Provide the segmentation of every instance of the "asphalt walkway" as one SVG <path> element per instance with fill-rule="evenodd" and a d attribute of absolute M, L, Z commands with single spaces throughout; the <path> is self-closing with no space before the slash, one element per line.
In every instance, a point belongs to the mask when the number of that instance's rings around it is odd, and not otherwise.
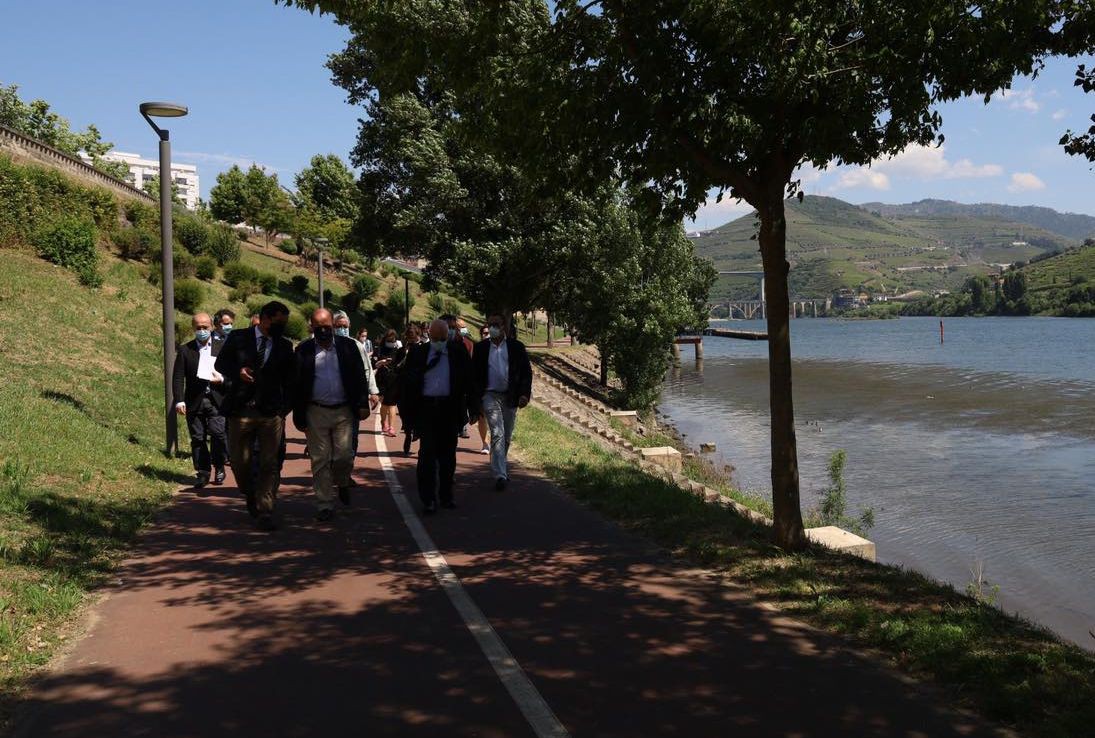
<path fill-rule="evenodd" d="M 279 504 L 285 525 L 272 535 L 255 531 L 233 484 L 181 492 L 163 521 L 150 531 L 94 613 L 89 632 L 35 688 L 15 735 L 53 738 L 399 736 L 778 736 L 782 737 L 991 735 L 977 724 L 940 710 L 938 697 L 845 648 L 841 642 L 779 616 L 699 572 L 688 571 L 576 504 L 547 481 L 517 469 L 509 491 L 496 493 L 476 437 L 460 444 L 456 510 L 418 519 L 412 459 L 389 455 L 369 422 L 361 438 L 354 502 L 330 524 L 313 523 L 313 502 L 300 434 L 292 433 Z"/>

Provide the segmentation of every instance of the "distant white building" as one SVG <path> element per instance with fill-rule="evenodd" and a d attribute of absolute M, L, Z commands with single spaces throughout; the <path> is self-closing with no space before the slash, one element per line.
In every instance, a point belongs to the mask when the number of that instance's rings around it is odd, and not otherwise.
<path fill-rule="evenodd" d="M 130 173 L 126 180 L 136 188 L 143 189 L 147 182 L 159 174 L 159 160 L 144 159 L 135 154 L 114 150 L 104 155 L 103 159 L 122 162 L 128 165 Z M 197 208 L 199 197 L 199 177 L 195 165 L 171 163 L 171 178 L 178 187 L 179 196 L 187 208 L 193 210 Z"/>

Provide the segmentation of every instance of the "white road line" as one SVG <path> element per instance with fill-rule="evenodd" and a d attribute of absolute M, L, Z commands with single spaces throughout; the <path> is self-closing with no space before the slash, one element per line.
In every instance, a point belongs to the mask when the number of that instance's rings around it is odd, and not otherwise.
<path fill-rule="evenodd" d="M 569 733 L 540 694 L 484 615 L 468 594 L 433 541 L 405 495 L 388 454 L 384 437 L 380 432 L 379 417 L 376 423 L 376 441 L 379 460 L 392 496 L 409 530 L 416 542 L 426 562 L 475 639 L 500 680 L 538 738 L 569 738 Z"/>

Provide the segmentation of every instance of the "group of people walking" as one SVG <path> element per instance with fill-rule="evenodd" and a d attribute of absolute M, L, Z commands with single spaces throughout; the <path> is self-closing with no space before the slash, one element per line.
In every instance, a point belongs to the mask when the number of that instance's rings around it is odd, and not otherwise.
<path fill-rule="evenodd" d="M 263 306 L 248 328 L 234 329 L 235 313 L 226 309 L 211 317 L 201 312 L 193 317 L 194 339 L 178 347 L 174 373 L 176 411 L 187 418 L 197 487 L 224 483 L 228 462 L 249 510 L 262 530 L 276 530 L 275 507 L 285 449 L 285 420 L 291 413 L 293 424 L 305 434 L 320 522 L 333 519 L 336 498 L 344 505 L 351 504 L 352 472 L 361 422 L 380 406 L 382 433 L 393 438 L 396 411 L 403 423 L 405 455 L 418 440 L 417 485 L 424 515 L 456 506 L 453 493 L 458 439 L 477 426 L 485 453 L 489 453 L 495 490 L 506 490 L 509 478 L 507 458 L 517 411 L 529 403 L 532 391 L 531 365 L 525 345 L 508 334 L 509 323 L 502 315 L 490 315 L 476 343 L 458 316 L 442 316 L 426 326 L 425 337 L 418 326 L 408 326 L 402 340 L 390 329 L 375 349 L 364 328 L 351 338 L 348 315 L 319 308 L 310 315 L 311 336 L 294 348 L 285 331 L 290 309 L 274 300 Z"/>

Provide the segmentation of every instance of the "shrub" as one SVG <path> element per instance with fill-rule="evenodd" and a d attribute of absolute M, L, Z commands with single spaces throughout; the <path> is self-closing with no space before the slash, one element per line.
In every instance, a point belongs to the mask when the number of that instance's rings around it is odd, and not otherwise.
<path fill-rule="evenodd" d="M 373 298 L 376 294 L 380 286 L 380 281 L 375 277 L 370 274 L 362 274 L 355 278 L 351 284 L 351 291 L 359 297 L 361 301 L 367 300 Z"/>
<path fill-rule="evenodd" d="M 299 315 L 294 314 L 290 314 L 286 327 L 286 335 L 290 338 L 296 340 L 302 340 L 309 336 L 309 325 L 307 321 Z"/>
<path fill-rule="evenodd" d="M 210 234 L 210 228 L 195 217 L 187 216 L 188 217 L 177 218 L 174 225 L 175 238 L 192 254 L 197 255 L 207 253 Z"/>
<path fill-rule="evenodd" d="M 427 300 L 429 307 L 434 314 L 439 315 L 445 312 L 444 305 L 444 299 L 439 293 L 430 293 Z"/>
<path fill-rule="evenodd" d="M 158 213 L 155 207 L 145 202 L 134 200 L 129 200 L 123 207 L 123 211 L 126 218 L 129 223 L 135 226 L 158 223 Z"/>
<path fill-rule="evenodd" d="M 264 294 L 271 295 L 276 293 L 278 289 L 278 279 L 276 275 L 271 273 L 258 273 L 256 283 Z"/>
<path fill-rule="evenodd" d="M 246 302 L 248 298 L 257 293 L 260 289 L 252 282 L 244 282 L 229 292 L 228 296 L 229 302 Z M 264 299 L 263 304 L 266 303 Z"/>
<path fill-rule="evenodd" d="M 308 290 L 309 284 L 309 278 L 304 275 L 296 274 L 290 280 L 290 284 L 293 290 L 299 293 L 304 293 Z"/>
<path fill-rule="evenodd" d="M 236 241 L 245 242 L 249 239 L 246 230 L 232 229 L 235 233 Z"/>
<path fill-rule="evenodd" d="M 298 254 L 299 250 L 294 240 L 290 238 L 287 238 L 280 242 L 278 246 L 281 251 L 287 254 L 294 255 Z"/>
<path fill-rule="evenodd" d="M 361 257 L 359 253 L 350 248 L 342 249 L 341 256 L 342 265 L 351 266 L 357 266 L 361 261 Z"/>
<path fill-rule="evenodd" d="M 223 282 L 232 287 L 238 287 L 244 283 L 256 283 L 258 280 L 258 272 L 253 268 L 238 261 L 232 261 L 224 266 L 222 277 Z"/>
<path fill-rule="evenodd" d="M 175 278 L 184 279 L 194 277 L 196 273 L 196 266 L 194 257 L 187 251 L 180 249 L 173 251 L 173 271 Z"/>
<path fill-rule="evenodd" d="M 452 298 L 449 298 L 444 301 L 444 313 L 458 316 L 461 314 L 462 308 L 459 302 Z"/>
<path fill-rule="evenodd" d="M 211 227 L 208 232 L 206 246 L 208 253 L 215 258 L 218 264 L 222 266 L 231 262 L 237 262 L 240 257 L 240 249 L 239 242 L 234 235 L 234 229 L 224 224 Z"/>
<path fill-rule="evenodd" d="M 208 255 L 204 255 L 195 260 L 195 276 L 203 280 L 210 281 L 215 278 L 217 265 L 215 258 Z"/>
<path fill-rule="evenodd" d="M 329 304 L 333 302 L 334 294 L 332 290 L 327 288 L 323 290 L 323 298 L 325 304 Z"/>
<path fill-rule="evenodd" d="M 183 279 L 176 282 L 174 286 L 174 303 L 176 308 L 187 313 L 194 313 L 198 308 L 204 299 L 205 295 L 205 286 L 200 282 L 193 279 Z"/>
<path fill-rule="evenodd" d="M 360 296 L 353 292 L 347 292 L 341 299 L 339 303 L 341 308 L 349 312 L 356 312 L 362 301 Z"/>
<path fill-rule="evenodd" d="M 410 298 L 409 305 L 405 300 L 404 290 L 394 290 L 389 293 L 384 309 L 385 315 L 389 324 L 394 325 L 402 325 L 407 311 L 414 308 L 415 302 L 413 296 Z"/>
<path fill-rule="evenodd" d="M 298 307 L 300 314 L 304 316 L 305 319 L 309 319 L 314 311 L 319 307 L 317 303 L 312 301 L 308 301 L 300 304 Z"/>
<path fill-rule="evenodd" d="M 93 224 L 86 220 L 70 216 L 62 215 L 44 222 L 34 232 L 32 238 L 34 246 L 41 257 L 70 270 L 77 274 L 81 283 L 90 286 L 99 286 L 103 282 L 98 272 L 98 252 L 96 246 L 96 230 Z"/>
<path fill-rule="evenodd" d="M 261 309 L 269 300 L 267 297 L 261 295 L 246 300 L 246 305 L 248 316 L 252 315 L 256 315 L 260 313 Z"/>

